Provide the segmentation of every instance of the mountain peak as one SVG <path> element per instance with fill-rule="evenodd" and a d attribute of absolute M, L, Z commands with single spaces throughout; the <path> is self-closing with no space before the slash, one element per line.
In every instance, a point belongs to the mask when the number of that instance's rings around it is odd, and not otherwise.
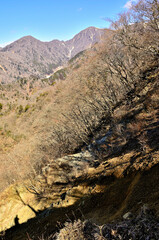
<path fill-rule="evenodd" d="M 101 35 L 104 34 L 104 29 L 98 29 L 92 26 L 83 30 L 74 36 L 71 40 L 65 41 L 61 41 L 56 39 L 49 42 L 43 42 L 37 39 L 30 35 L 25 36 L 10 44 L 0 50 L 0 65 L 4 66 L 8 70 L 5 72 L 0 72 L 1 79 L 5 82 L 12 81 L 20 76 L 28 77 L 35 74 L 41 77 L 44 77 L 49 74 L 53 72 L 57 67 L 62 65 L 66 63 L 70 59 L 80 52 L 91 47 L 92 45 L 101 40 Z M 10 76 L 14 76 L 14 79 L 10 79 Z"/>
<path fill-rule="evenodd" d="M 27 35 L 21 38 L 21 39 L 34 40 L 38 40 L 39 42 L 39 40 L 30 35 Z"/>
<path fill-rule="evenodd" d="M 25 41 L 29 41 L 27 42 L 32 41 L 36 41 L 41 42 L 41 41 L 37 39 L 30 35 L 26 35 L 28 36 L 25 36 L 21 38 L 16 41 L 15 42 L 15 43 L 19 41 L 19 42 L 22 41 L 20 42 Z M 13 43 L 14 43 L 14 42 L 13 41 Z"/>

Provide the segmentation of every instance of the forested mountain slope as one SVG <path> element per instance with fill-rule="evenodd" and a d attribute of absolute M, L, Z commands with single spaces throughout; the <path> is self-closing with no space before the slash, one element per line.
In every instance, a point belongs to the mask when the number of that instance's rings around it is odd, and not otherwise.
<path fill-rule="evenodd" d="M 1 176 L 1 189 L 7 188 L 0 196 L 0 208 L 2 219 L 2 229 L 10 228 L 3 236 L 9 239 L 24 239 L 28 238 L 35 239 L 41 238 L 50 239 L 106 239 L 127 239 L 128 235 L 122 236 L 123 232 L 131 235 L 132 239 L 152 238 L 157 239 L 158 231 L 155 227 L 158 223 L 159 205 L 158 200 L 159 196 L 158 179 L 159 141 L 159 50 L 158 46 L 159 32 L 159 4 L 157 0 L 141 0 L 127 12 L 119 15 L 118 21 L 112 22 L 112 30 L 104 36 L 104 40 L 71 60 L 65 69 L 60 70 L 62 74 L 61 80 L 54 75 L 43 88 L 33 88 L 21 106 L 17 104 L 18 99 L 10 109 L 1 109 L 1 159 L 2 166 L 0 170 Z M 129 212 L 134 216 L 132 220 L 127 218 L 122 224 L 105 226 L 105 232 L 98 226 L 95 231 L 91 224 L 85 236 L 88 225 L 80 221 L 79 224 L 71 224 L 62 231 L 64 221 L 73 221 L 79 219 L 89 219 L 99 225 L 109 222 L 121 220 L 124 215 Z M 149 211 L 144 204 L 148 204 L 153 211 Z M 132 231 L 122 230 L 123 225 Z M 131 229 L 135 223 L 135 234 Z M 25 82 L 22 86 L 25 93 Z M 139 215 L 140 207 L 144 208 Z M 76 231 L 76 237 L 71 236 Z M 156 215 L 151 214 L 154 210 Z"/>
<path fill-rule="evenodd" d="M 48 42 L 43 42 L 38 40 L 31 36 L 26 36 L 16 41 L 1 49 L 0 50 L 0 82 L 3 83 L 14 81 L 20 78 L 24 77 L 28 77 L 32 75 L 39 77 L 43 77 L 52 73 L 59 66 L 61 66 L 78 53 L 86 49 L 91 47 L 94 43 L 99 42 L 101 38 L 105 31 L 104 29 L 98 29 L 94 27 L 90 27 L 75 35 L 72 39 L 67 41 L 63 41 L 55 40 Z"/>

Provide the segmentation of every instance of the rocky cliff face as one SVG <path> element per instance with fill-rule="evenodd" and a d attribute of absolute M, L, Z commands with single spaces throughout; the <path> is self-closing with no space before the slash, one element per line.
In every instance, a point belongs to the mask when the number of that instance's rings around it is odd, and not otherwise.
<path fill-rule="evenodd" d="M 76 35 L 71 40 L 65 41 L 54 40 L 50 42 L 42 42 L 36 39 L 31 36 L 27 36 L 20 39 L 1 49 L 0 50 L 0 82 L 7 82 L 15 80 L 19 77 L 34 75 L 41 77 L 43 77 L 53 72 L 53 70 L 67 62 L 70 59 L 80 52 L 91 47 L 91 46 L 97 42 L 99 42 L 104 31 L 103 29 L 99 29 L 91 27 L 82 31 Z"/>

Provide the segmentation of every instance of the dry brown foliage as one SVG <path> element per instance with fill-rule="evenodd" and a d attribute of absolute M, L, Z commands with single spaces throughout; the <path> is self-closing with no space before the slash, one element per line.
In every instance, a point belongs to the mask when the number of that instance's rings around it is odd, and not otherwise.
<path fill-rule="evenodd" d="M 9 184 L 14 179 L 26 177 L 33 169 L 36 173 L 40 172 L 41 166 L 47 163 L 50 159 L 58 157 L 69 153 L 73 153 L 80 150 L 82 146 L 88 145 L 97 131 L 112 120 L 112 113 L 116 105 L 126 98 L 130 104 L 137 91 L 139 92 L 144 85 L 158 76 L 158 67 L 159 51 L 158 47 L 159 31 L 159 2 L 156 0 L 141 0 L 127 12 L 119 15 L 119 18 L 112 25 L 113 31 L 109 31 L 101 44 L 95 46 L 84 54 L 76 63 L 79 67 L 70 66 L 70 71 L 65 81 L 59 81 L 53 86 L 46 87 L 43 91 L 48 93 L 32 104 L 28 111 L 24 112 L 19 116 L 13 110 L 8 114 L 1 117 L 3 129 L 7 121 L 7 128 L 14 135 L 22 135 L 26 136 L 17 142 L 12 143 L 10 147 L 7 146 L 1 157 L 2 163 L 6 170 L 0 169 L 2 175 L 0 178 L 5 180 L 1 182 L 1 188 L 6 186 L 6 178 Z"/>

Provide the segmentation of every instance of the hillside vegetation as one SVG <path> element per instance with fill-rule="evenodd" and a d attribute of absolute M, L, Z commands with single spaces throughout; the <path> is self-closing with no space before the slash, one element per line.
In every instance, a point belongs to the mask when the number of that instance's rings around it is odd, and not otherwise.
<path fill-rule="evenodd" d="M 65 154 L 77 152 L 83 147 L 90 144 L 98 131 L 104 126 L 112 120 L 112 114 L 114 107 L 121 103 L 123 99 L 127 99 L 128 105 L 130 100 L 153 79 L 157 79 L 158 75 L 158 14 L 156 6 L 159 2 L 149 3 L 139 2 L 131 11 L 120 15 L 118 20 L 112 23 L 113 31 L 107 32 L 105 39 L 102 43 L 93 47 L 72 64 L 69 66 L 70 70 L 65 81 L 57 81 L 51 86 L 43 84 L 40 91 L 36 86 L 29 92 L 28 87 L 29 83 L 24 79 L 21 83 L 22 88 L 20 93 L 15 93 L 12 89 L 14 85 L 10 86 L 12 97 L 8 97 L 8 110 L 1 114 L 1 149 L 1 156 L 2 166 L 5 166 L 5 172 L 1 172 L 1 179 L 8 179 L 8 183 L 12 182 L 12 178 L 25 177 L 31 170 L 35 166 L 37 167 L 51 159 L 61 156 Z M 5 181 L 1 181 L 2 188 Z M 5 98 L 4 93 L 1 98 Z M 145 8 L 144 4 L 149 5 Z M 9 102 L 12 98 L 13 103 Z M 10 90 L 6 90 L 7 94 Z"/>
<path fill-rule="evenodd" d="M 10 236 L 13 230 L 13 239 L 37 238 L 44 233 L 45 237 L 50 235 L 50 239 L 90 239 L 85 236 L 84 223 L 75 221 L 72 225 L 66 224 L 66 228 L 55 235 L 57 221 L 62 223 L 67 220 L 67 214 L 71 212 L 75 219 L 81 217 L 81 214 L 99 224 L 119 219 L 126 211 L 132 211 L 136 214 L 142 204 L 147 203 L 159 213 L 159 206 L 158 202 L 159 192 L 157 183 L 158 179 L 159 138 L 159 28 L 159 0 L 141 0 L 128 11 L 119 15 L 117 20 L 111 23 L 111 30 L 106 31 L 102 41 L 91 48 L 79 54 L 70 61 L 64 68 L 59 70 L 47 79 L 39 80 L 28 79 L 9 87 L 13 90 L 7 91 L 8 107 L 6 101 L 1 101 L 0 150 L 0 160 L 3 167 L 0 168 L 1 190 L 12 184 L 10 188 L 0 195 L 3 209 L 13 208 L 7 227 L 4 218 L 4 228 L 12 227 L 15 216 L 14 204 L 17 212 L 21 205 L 27 217 L 20 210 L 20 223 L 33 216 L 33 211 L 36 216 L 20 227 L 11 229 L 6 236 Z M 66 229 L 70 228 L 72 232 L 75 225 L 81 235 L 71 238 Z M 93 234 L 91 239 L 113 239 L 101 233 L 97 236 Z M 34 200 L 27 198 L 26 204 L 21 196 L 26 196 L 26 190 L 34 196 Z M 19 97 L 23 99 L 21 105 L 16 97 L 17 85 L 19 90 Z M 34 207 L 31 214 L 26 211 L 27 206 L 31 209 L 30 204 Z M 116 235 L 112 237 L 119 240 L 119 233 L 116 229 Z M 16 187 L 23 182 L 25 189 Z M 32 88 L 28 91 L 28 87 L 32 81 Z M 1 99 L 5 98 L 5 87 Z M 15 204 L 12 195 L 17 196 Z M 82 208 L 82 212 L 73 213 Z M 9 205 L 5 204 L 10 198 Z M 47 207 L 53 203 L 53 207 Z"/>

